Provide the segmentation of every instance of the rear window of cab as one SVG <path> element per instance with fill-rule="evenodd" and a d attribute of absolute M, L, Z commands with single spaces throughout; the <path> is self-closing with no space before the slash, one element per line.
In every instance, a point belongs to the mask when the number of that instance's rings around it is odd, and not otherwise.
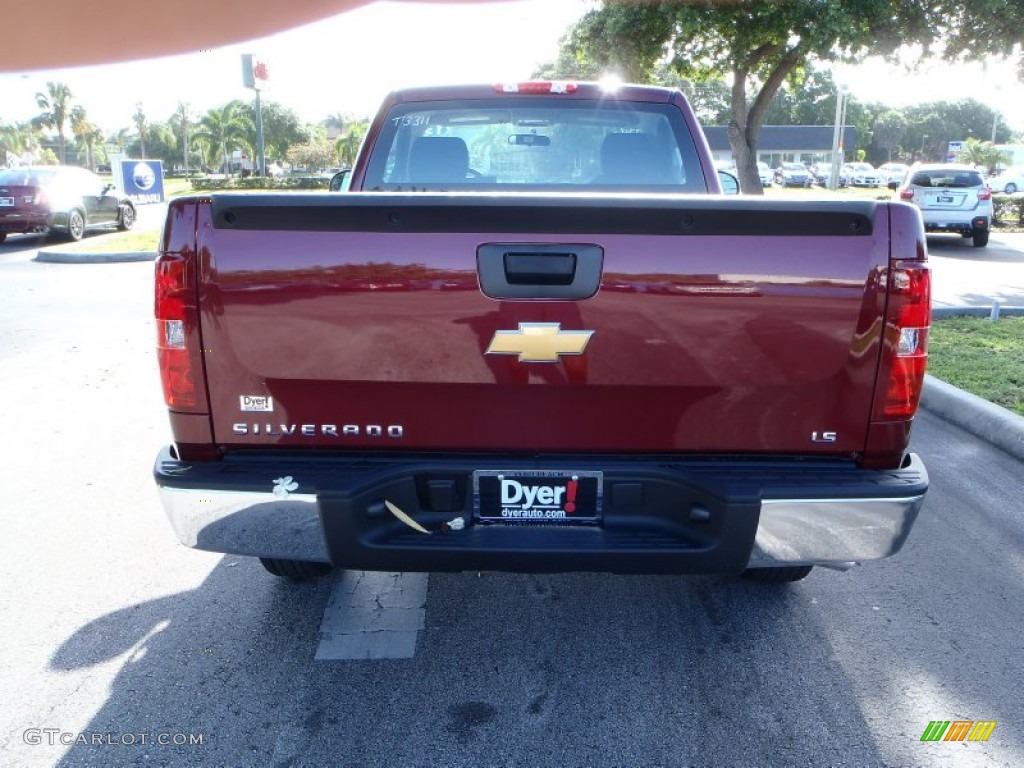
<path fill-rule="evenodd" d="M 923 187 L 970 188 L 984 186 L 984 181 L 978 171 L 972 171 L 936 169 L 930 170 L 925 169 L 917 172 L 912 178 L 910 184 L 914 186 Z"/>
<path fill-rule="evenodd" d="M 577 100 L 556 102 L 548 98 L 496 98 L 397 104 L 385 118 L 373 147 L 363 189 L 381 191 L 492 189 L 549 190 L 609 187 L 707 193 L 708 188 L 699 164 L 696 147 L 678 108 L 660 103 Z"/>

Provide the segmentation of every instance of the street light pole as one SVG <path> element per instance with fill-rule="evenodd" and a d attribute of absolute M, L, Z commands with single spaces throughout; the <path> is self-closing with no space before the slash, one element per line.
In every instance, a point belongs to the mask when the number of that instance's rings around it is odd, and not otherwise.
<path fill-rule="evenodd" d="M 255 90 L 255 101 L 257 140 L 257 175 L 263 178 L 266 174 L 264 137 L 261 100 L 260 95 L 260 89 Z"/>
<path fill-rule="evenodd" d="M 842 159 L 841 154 L 843 147 L 843 129 L 845 121 L 847 94 L 845 86 L 839 85 L 837 89 L 837 100 L 832 149 L 831 167 L 827 188 L 832 191 L 838 189 L 838 177 Z"/>

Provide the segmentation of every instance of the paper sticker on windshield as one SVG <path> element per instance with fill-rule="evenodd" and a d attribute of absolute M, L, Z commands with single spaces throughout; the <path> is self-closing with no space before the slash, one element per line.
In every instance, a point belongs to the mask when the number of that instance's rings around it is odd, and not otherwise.
<path fill-rule="evenodd" d="M 273 403 L 273 397 L 264 395 L 242 395 L 240 398 L 240 410 L 244 412 L 273 412 L 274 408 Z"/>

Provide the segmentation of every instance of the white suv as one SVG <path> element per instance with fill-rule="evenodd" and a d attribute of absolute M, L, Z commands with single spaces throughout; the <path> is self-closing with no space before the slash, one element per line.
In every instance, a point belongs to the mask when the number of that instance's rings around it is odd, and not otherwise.
<path fill-rule="evenodd" d="M 984 247 L 988 242 L 993 213 L 992 194 L 980 171 L 965 165 L 937 164 L 919 164 L 913 166 L 898 190 L 900 199 L 914 204 L 920 209 L 926 232 L 950 232 L 973 238 L 973 247 Z"/>

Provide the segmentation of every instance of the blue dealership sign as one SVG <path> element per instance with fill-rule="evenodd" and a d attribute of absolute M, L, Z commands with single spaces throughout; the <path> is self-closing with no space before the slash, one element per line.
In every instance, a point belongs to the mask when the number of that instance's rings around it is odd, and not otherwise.
<path fill-rule="evenodd" d="M 137 160 L 123 159 L 120 164 L 121 172 L 122 189 L 124 194 L 137 204 L 156 203 L 164 202 L 164 196 L 162 162 L 158 160 Z"/>

